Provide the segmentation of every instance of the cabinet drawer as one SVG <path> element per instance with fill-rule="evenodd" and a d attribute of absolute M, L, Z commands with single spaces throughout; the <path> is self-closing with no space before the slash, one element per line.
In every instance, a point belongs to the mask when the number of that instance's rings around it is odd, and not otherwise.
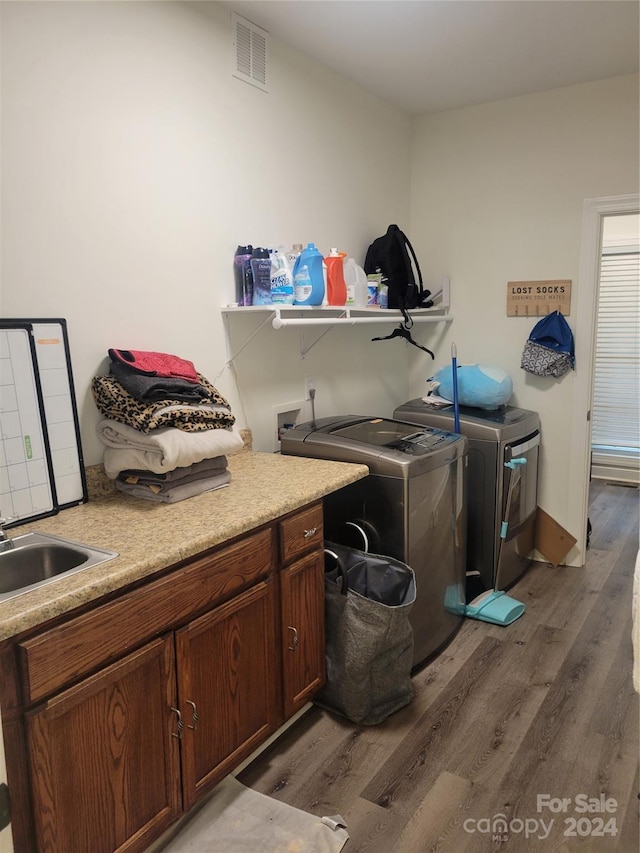
<path fill-rule="evenodd" d="M 256 533 L 206 556 L 198 558 L 160 579 L 149 583 L 113 601 L 20 643 L 18 647 L 21 659 L 23 686 L 27 703 L 35 702 L 104 663 L 114 659 L 148 639 L 180 624 L 196 614 L 217 605 L 272 571 L 272 528 Z"/>
<path fill-rule="evenodd" d="M 282 562 L 286 563 L 309 550 L 323 544 L 323 512 L 321 502 L 316 504 L 283 520 L 279 524 L 280 546 Z"/>

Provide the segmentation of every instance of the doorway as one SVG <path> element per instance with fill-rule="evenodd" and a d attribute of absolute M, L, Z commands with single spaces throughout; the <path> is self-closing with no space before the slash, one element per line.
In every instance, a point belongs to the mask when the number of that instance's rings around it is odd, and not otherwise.
<path fill-rule="evenodd" d="M 583 214 L 579 279 L 580 297 L 577 310 L 575 333 L 576 366 L 574 388 L 574 402 L 571 427 L 571 451 L 569 463 L 569 485 L 571 494 L 576 497 L 569 508 L 570 522 L 569 530 L 580 531 L 570 565 L 583 566 L 586 558 L 587 525 L 591 458 L 591 428 L 590 415 L 592 406 L 597 312 L 597 302 L 604 217 L 640 213 L 640 194 L 586 199 L 583 205 Z"/>
<path fill-rule="evenodd" d="M 602 250 L 598 292 L 592 412 L 591 477 L 637 484 L 640 478 L 640 431 L 638 421 L 640 410 L 640 339 L 638 333 L 640 298 L 640 215 L 627 214 L 603 217 Z"/>

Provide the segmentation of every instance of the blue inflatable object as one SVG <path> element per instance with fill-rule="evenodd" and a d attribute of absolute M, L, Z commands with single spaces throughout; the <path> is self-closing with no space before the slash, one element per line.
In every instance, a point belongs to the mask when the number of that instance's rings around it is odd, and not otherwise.
<path fill-rule="evenodd" d="M 458 402 L 462 405 L 490 410 L 494 410 L 507 404 L 513 393 L 513 387 L 511 378 L 508 373 L 500 368 L 475 365 L 457 365 L 457 388 Z M 440 383 L 437 394 L 447 400 L 454 401 L 454 394 L 452 365 L 446 365 L 438 370 L 432 379 Z"/>

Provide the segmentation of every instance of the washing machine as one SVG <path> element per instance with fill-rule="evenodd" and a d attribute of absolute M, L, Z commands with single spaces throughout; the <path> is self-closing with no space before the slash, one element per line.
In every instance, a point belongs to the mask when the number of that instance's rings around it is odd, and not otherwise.
<path fill-rule="evenodd" d="M 535 525 L 537 505 L 538 461 L 540 438 L 540 425 L 538 412 L 507 406 L 490 411 L 473 407 L 459 406 L 459 429 L 468 439 L 468 496 L 467 573 L 479 575 L 484 590 L 494 587 L 499 556 L 500 560 L 499 588 L 507 589 L 517 581 L 530 565 L 529 554 L 534 547 Z M 437 408 L 418 397 L 396 408 L 393 417 L 420 425 L 447 430 L 454 430 L 454 405 Z M 526 463 L 511 469 L 504 464 L 514 458 L 525 459 Z M 500 554 L 500 538 L 503 521 L 507 521 L 507 534 Z M 510 507 L 505 507 L 509 478 L 513 476 Z"/>
<path fill-rule="evenodd" d="M 461 624 L 465 602 L 466 488 L 467 438 L 447 431 L 378 417 L 346 415 L 301 424 L 283 432 L 280 451 L 284 454 L 366 464 L 370 472 L 367 477 L 326 496 L 324 500 L 325 539 L 396 558 L 406 563 L 414 570 L 416 578 L 416 600 L 410 612 L 414 641 L 413 671 L 420 668 L 452 639 Z"/>

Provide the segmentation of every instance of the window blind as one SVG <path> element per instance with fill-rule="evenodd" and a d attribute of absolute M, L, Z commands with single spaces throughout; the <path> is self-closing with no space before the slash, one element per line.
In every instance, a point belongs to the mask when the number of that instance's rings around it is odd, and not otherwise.
<path fill-rule="evenodd" d="M 592 417 L 592 448 L 600 452 L 637 454 L 640 448 L 640 396 L 639 392 L 640 378 L 640 251 L 607 251 L 605 248 L 601 262 Z"/>

